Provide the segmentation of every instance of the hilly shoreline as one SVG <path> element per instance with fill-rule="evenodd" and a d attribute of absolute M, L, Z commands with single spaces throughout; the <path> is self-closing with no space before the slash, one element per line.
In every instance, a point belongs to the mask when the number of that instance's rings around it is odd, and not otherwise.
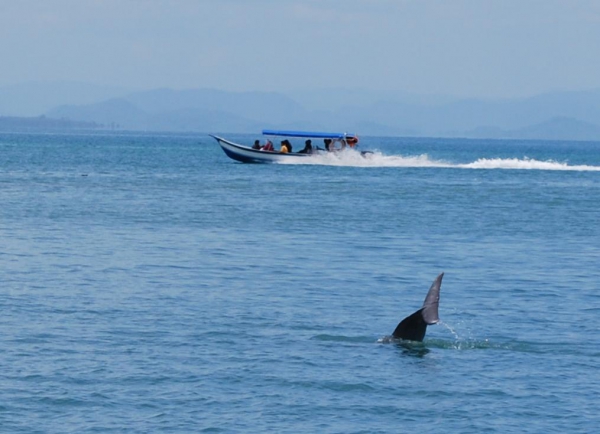
<path fill-rule="evenodd" d="M 492 100 L 455 98 L 339 89 L 328 89 L 313 93 L 251 92 L 232 92 L 213 89 L 157 89 L 145 91 L 129 92 L 115 89 L 87 88 L 80 83 L 72 87 L 62 83 L 58 93 L 49 83 L 46 90 L 40 84 L 35 86 L 45 104 L 38 105 L 25 86 L 10 89 L 0 88 L 0 131 L 23 128 L 51 128 L 170 132 L 210 132 L 255 133 L 263 129 L 336 130 L 356 132 L 363 135 L 422 137 L 453 137 L 501 139 L 600 140 L 600 90 L 581 92 L 558 92 L 517 99 Z M 20 100 L 19 110 L 12 110 L 7 96 Z M 20 116 L 14 112 L 30 113 L 45 108 L 44 112 L 33 116 Z M 28 97 L 19 99 L 19 92 Z"/>

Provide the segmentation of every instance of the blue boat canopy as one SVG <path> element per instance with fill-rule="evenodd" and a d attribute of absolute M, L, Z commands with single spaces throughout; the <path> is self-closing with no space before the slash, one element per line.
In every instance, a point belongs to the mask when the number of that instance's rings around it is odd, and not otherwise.
<path fill-rule="evenodd" d="M 354 134 L 341 133 L 319 132 L 293 131 L 279 130 L 263 130 L 262 133 L 263 135 L 276 136 L 292 137 L 313 138 L 323 138 L 340 139 L 350 137 L 355 137 Z"/>

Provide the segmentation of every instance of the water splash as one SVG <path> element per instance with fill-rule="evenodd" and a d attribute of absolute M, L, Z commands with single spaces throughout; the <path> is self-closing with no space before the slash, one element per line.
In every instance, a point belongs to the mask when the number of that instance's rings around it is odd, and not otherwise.
<path fill-rule="evenodd" d="M 460 340 L 460 338 L 458 334 L 451 326 L 447 324 L 442 321 L 439 321 L 438 324 L 444 327 L 450 331 L 450 333 L 452 333 L 456 341 Z"/>
<path fill-rule="evenodd" d="M 343 152 L 322 153 L 317 155 L 313 155 L 311 158 L 280 162 L 279 164 L 294 164 L 317 165 L 352 167 L 452 167 L 452 165 L 439 161 L 431 160 L 427 154 L 415 156 L 384 155 L 380 152 L 375 152 L 364 154 L 354 150 L 347 150 Z"/>
<path fill-rule="evenodd" d="M 461 339 L 453 340 L 429 339 L 425 342 L 427 346 L 433 348 L 445 349 L 462 351 L 467 350 L 481 350 L 492 349 L 511 350 L 504 345 L 490 343 L 488 339 L 482 340 L 474 340 L 466 339 L 468 340 Z"/>
<path fill-rule="evenodd" d="M 453 327 L 441 321 L 436 324 L 443 327 L 451 333 L 453 337 L 452 339 L 432 338 L 427 338 L 422 342 L 414 342 L 397 339 L 392 336 L 385 336 L 377 340 L 377 343 L 384 344 L 395 344 L 411 350 L 419 350 L 417 354 L 424 355 L 428 353 L 421 351 L 424 348 L 434 348 L 450 350 L 481 350 L 490 349 L 513 350 L 515 346 L 501 343 L 492 343 L 487 339 L 481 340 L 469 338 L 461 337 L 457 331 Z"/>
<path fill-rule="evenodd" d="M 283 161 L 278 164 L 318 165 L 352 167 L 389 167 L 471 169 L 487 170 L 496 169 L 535 170 L 566 171 L 600 171 L 600 166 L 580 165 L 570 165 L 565 162 L 559 162 L 552 160 L 542 161 L 526 157 L 522 158 L 482 158 L 470 163 L 452 163 L 441 160 L 432 159 L 426 154 L 413 156 L 391 155 L 386 155 L 380 152 L 369 153 L 364 155 L 353 149 L 337 153 L 325 153 L 317 155 L 298 161 Z"/>
<path fill-rule="evenodd" d="M 438 321 L 438 325 L 442 326 L 452 334 L 454 340 L 446 340 L 434 339 L 428 340 L 428 344 L 435 347 L 446 349 L 462 350 L 481 349 L 485 349 L 494 348 L 494 345 L 491 344 L 488 339 L 480 340 L 474 339 L 471 337 L 460 336 L 456 329 L 450 325 L 442 321 Z"/>

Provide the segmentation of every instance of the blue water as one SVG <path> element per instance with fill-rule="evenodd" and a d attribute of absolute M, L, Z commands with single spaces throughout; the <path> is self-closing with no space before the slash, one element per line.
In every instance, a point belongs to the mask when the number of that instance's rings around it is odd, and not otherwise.
<path fill-rule="evenodd" d="M 201 135 L 48 135 L 0 134 L 0 431 L 10 433 L 280 432 L 285 433 L 371 433 L 438 432 L 450 433 L 595 432 L 600 420 L 600 143 L 381 138 L 361 138 L 361 148 L 377 151 L 367 160 L 357 155 L 325 156 L 308 165 L 244 165 L 228 159 L 212 138 Z M 400 320 L 419 308 L 433 279 L 444 271 L 439 314 L 443 323 L 429 327 L 424 343 L 406 346 L 383 342 Z M 234 135 L 227 138 L 250 144 L 254 137 Z"/>

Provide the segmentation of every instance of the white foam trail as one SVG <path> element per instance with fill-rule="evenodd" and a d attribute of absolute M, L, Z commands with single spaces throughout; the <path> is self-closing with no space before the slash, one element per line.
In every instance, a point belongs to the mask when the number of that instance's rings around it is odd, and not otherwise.
<path fill-rule="evenodd" d="M 492 159 L 487 159 L 483 158 L 468 164 L 458 165 L 458 167 L 473 169 L 501 169 L 542 170 L 577 171 L 600 171 L 600 167 L 596 166 L 580 165 L 571 166 L 566 163 L 557 162 L 552 160 L 544 161 L 540 161 L 526 157 L 522 159 L 513 158 L 509 159 L 502 159 L 498 158 Z"/>
<path fill-rule="evenodd" d="M 370 153 L 364 156 L 353 149 L 338 153 L 331 153 L 315 155 L 311 157 L 300 161 L 283 162 L 279 164 L 300 164 L 353 167 L 394 167 L 417 168 L 443 168 L 488 170 L 493 169 L 540 170 L 567 171 L 600 171 L 600 166 L 578 165 L 570 165 L 566 163 L 551 160 L 541 161 L 525 157 L 521 159 L 517 158 L 481 158 L 473 162 L 464 164 L 454 164 L 439 160 L 431 160 L 427 154 L 413 156 L 391 155 L 385 155 L 380 152 Z"/>

